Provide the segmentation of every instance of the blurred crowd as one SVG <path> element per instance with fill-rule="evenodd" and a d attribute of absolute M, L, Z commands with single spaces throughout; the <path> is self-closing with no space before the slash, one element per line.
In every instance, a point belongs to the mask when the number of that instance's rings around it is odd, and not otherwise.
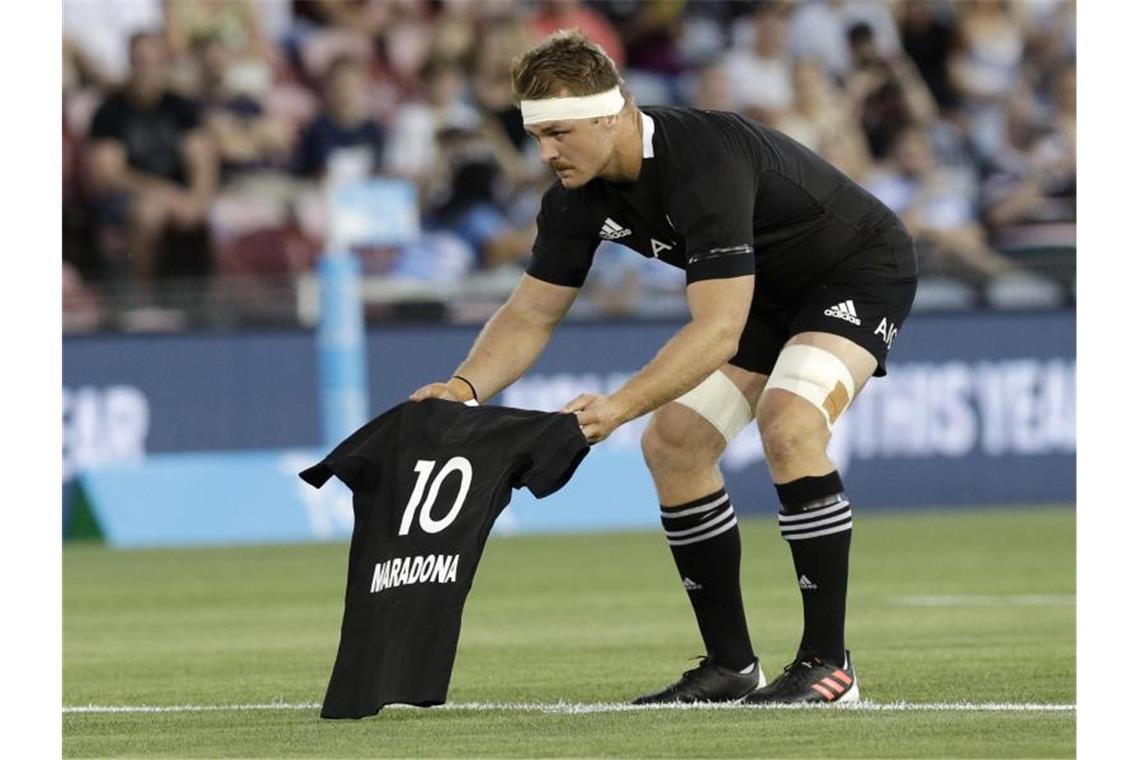
<path fill-rule="evenodd" d="M 510 91 L 510 60 L 559 27 L 579 27 L 616 61 L 638 103 L 735 110 L 788 133 L 848 173 L 898 213 L 918 240 L 921 266 L 927 303 L 1054 302 L 1066 285 L 1036 264 L 1061 251 L 1061 271 L 1067 271 L 1075 251 L 1075 3 L 1070 0 L 801 0 L 797 2 L 717 0 L 65 0 L 63 18 L 63 235 L 65 328 L 107 327 L 117 293 L 142 310 L 160 308 L 169 283 L 203 283 L 206 290 L 259 282 L 290 282 L 310 271 L 329 234 L 325 189 L 331 183 L 372 176 L 398 178 L 415 186 L 422 234 L 411 244 L 359 251 L 367 274 L 443 288 L 499 273 L 509 282 L 529 258 L 538 200 L 552 178 L 524 131 Z M 649 313 L 680 298 L 684 278 L 603 242 L 588 288 L 591 308 L 602 314 Z"/>

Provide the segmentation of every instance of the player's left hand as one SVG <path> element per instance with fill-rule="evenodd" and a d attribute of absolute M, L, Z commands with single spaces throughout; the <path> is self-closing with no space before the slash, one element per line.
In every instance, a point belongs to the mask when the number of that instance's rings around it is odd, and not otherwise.
<path fill-rule="evenodd" d="M 584 436 L 591 445 L 605 439 L 618 427 L 627 421 L 623 409 L 612 397 L 601 394 L 586 393 L 578 396 L 563 407 L 561 411 L 565 413 L 575 413 Z"/>

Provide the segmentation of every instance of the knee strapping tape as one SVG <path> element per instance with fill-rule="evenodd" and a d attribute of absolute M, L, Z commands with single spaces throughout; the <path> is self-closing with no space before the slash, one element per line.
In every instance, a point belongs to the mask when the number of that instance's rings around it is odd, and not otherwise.
<path fill-rule="evenodd" d="M 810 402 L 822 412 L 830 430 L 854 396 L 854 381 L 849 369 L 842 361 L 828 351 L 814 346 L 802 345 L 793 345 L 782 349 L 764 390 L 778 388 L 792 392 Z"/>
<path fill-rule="evenodd" d="M 729 443 L 753 417 L 753 412 L 744 395 L 723 371 L 717 370 L 697 386 L 680 397 L 675 401 L 698 413 L 718 430 Z"/>

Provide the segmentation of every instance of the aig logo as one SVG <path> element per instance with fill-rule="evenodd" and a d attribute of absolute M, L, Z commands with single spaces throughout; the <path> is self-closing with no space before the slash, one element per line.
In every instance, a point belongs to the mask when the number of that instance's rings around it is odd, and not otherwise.
<path fill-rule="evenodd" d="M 873 333 L 880 336 L 889 349 L 892 345 L 893 341 L 898 333 L 898 330 L 894 323 L 888 323 L 887 318 L 882 318 L 879 324 Z"/>

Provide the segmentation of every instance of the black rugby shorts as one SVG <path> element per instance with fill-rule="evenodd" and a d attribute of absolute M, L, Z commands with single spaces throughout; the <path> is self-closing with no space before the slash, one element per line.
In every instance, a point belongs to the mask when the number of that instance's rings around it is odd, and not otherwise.
<path fill-rule="evenodd" d="M 913 305 L 917 281 L 914 242 L 901 224 L 893 221 L 868 236 L 866 243 L 830 270 L 794 293 L 781 293 L 776 284 L 758 282 L 749 316 L 741 337 L 738 352 L 728 363 L 753 372 L 770 375 L 780 352 L 791 337 L 804 332 L 825 332 L 845 337 L 872 353 L 878 362 L 874 376 L 886 375 L 885 359 Z"/>

